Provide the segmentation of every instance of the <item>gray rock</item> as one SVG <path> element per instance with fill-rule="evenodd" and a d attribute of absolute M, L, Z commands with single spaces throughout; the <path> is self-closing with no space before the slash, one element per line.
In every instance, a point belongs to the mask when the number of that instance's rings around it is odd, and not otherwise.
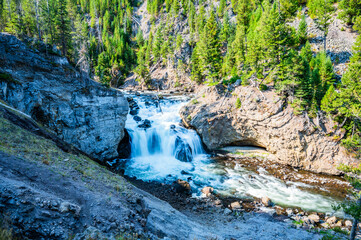
<path fill-rule="evenodd" d="M 262 197 L 261 202 L 262 200 L 262 204 L 266 207 L 269 207 L 273 205 L 273 203 L 270 198 L 266 197 Z"/>
<path fill-rule="evenodd" d="M 224 213 L 224 215 L 230 215 L 232 212 L 233 211 L 228 208 L 225 208 Z"/>
<path fill-rule="evenodd" d="M 179 179 L 173 183 L 175 189 L 177 193 L 189 193 L 191 192 L 191 188 L 190 184 L 186 181 Z"/>
<path fill-rule="evenodd" d="M 333 217 L 330 217 L 326 219 L 326 223 L 329 223 L 327 224 L 332 225 L 336 223 L 337 221 L 337 217 L 335 216 L 331 216 Z"/>
<path fill-rule="evenodd" d="M 317 118 L 311 119 L 305 114 L 296 116 L 291 106 L 286 104 L 275 92 L 269 91 L 262 93 L 256 87 L 248 86 L 237 87 L 232 94 L 238 96 L 242 103 L 242 109 L 236 109 L 236 96 L 225 97 L 217 87 L 204 87 L 200 93 L 206 96 L 198 98 L 199 104 L 190 103 L 183 107 L 180 111 L 183 122 L 187 127 L 195 128 L 209 150 L 215 150 L 226 146 L 243 145 L 263 147 L 269 152 L 268 158 L 279 163 L 320 173 L 339 174 L 339 170 L 335 167 L 342 163 L 347 164 L 357 163 L 357 159 L 350 156 L 340 144 L 336 144 L 332 137 L 328 136 L 329 131 L 343 138 L 344 133 L 340 130 L 334 131 L 335 124 L 319 112 Z M 320 149 L 327 149 L 327 151 L 320 151 Z M 255 98 L 262 102 L 257 103 Z M 221 101 L 222 105 L 217 103 Z"/>
<path fill-rule="evenodd" d="M 213 193 L 214 189 L 211 187 L 205 187 L 200 191 L 205 194 L 205 195 Z"/>
<path fill-rule="evenodd" d="M 316 223 L 319 223 L 320 221 L 320 217 L 316 214 L 312 214 L 308 216 L 308 220 L 309 218 L 312 222 Z"/>
<path fill-rule="evenodd" d="M 177 137 L 175 143 L 175 147 L 174 154 L 175 158 L 183 162 L 191 162 L 193 159 L 192 150 L 189 144 L 184 141 L 178 136 Z"/>
<path fill-rule="evenodd" d="M 150 120 L 146 119 L 145 119 L 142 124 L 137 125 L 139 126 L 137 127 L 142 128 L 146 129 L 151 127 L 151 123 Z"/>
<path fill-rule="evenodd" d="M 348 220 L 346 220 L 344 224 L 346 228 L 347 227 L 352 227 L 352 221 Z"/>
<path fill-rule="evenodd" d="M 15 108 L 29 115 L 34 119 L 50 128 L 64 141 L 73 145 L 90 156 L 100 160 L 110 159 L 118 156 L 117 147 L 124 135 L 124 127 L 128 108 L 128 104 L 122 93 L 113 89 L 104 87 L 82 75 L 67 63 L 61 60 L 59 56 L 47 56 L 41 52 L 37 53 L 32 50 L 14 36 L 4 33 L 0 33 L 0 72 L 9 74 L 10 78 L 6 81 L 0 81 L 0 99 Z M 55 64 L 56 58 L 64 64 Z"/>
<path fill-rule="evenodd" d="M 236 202 L 231 203 L 231 205 L 230 205 L 232 209 L 233 210 L 237 210 L 241 209 L 241 205 L 240 202 L 236 201 Z"/>

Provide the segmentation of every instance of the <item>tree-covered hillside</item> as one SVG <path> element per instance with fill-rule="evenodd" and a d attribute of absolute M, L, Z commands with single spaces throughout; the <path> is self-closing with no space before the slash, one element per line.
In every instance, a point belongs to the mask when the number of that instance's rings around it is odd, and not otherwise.
<path fill-rule="evenodd" d="M 25 36 L 43 41 L 48 44 L 55 45 L 61 50 L 61 54 L 67 57 L 72 63 L 91 75 L 95 75 L 101 82 L 108 84 L 111 82 L 114 84 L 118 83 L 128 74 L 136 60 L 134 51 L 131 46 L 131 27 L 133 6 L 134 2 L 126 0 L 0 0 L 0 31 L 5 31 L 16 35 L 23 39 Z"/>
<path fill-rule="evenodd" d="M 293 106 L 296 114 L 306 113 L 312 118 L 318 118 L 322 110 L 334 117 L 339 124 L 335 128 L 343 127 L 347 130 L 342 142 L 354 153 L 360 152 L 361 140 L 360 136 L 361 122 L 361 78 L 360 71 L 361 37 L 358 37 L 347 73 L 341 79 L 337 78 L 333 68 L 334 63 L 329 56 L 330 50 L 326 44 L 329 26 L 334 20 L 337 11 L 339 17 L 350 30 L 357 31 L 361 28 L 361 1 L 343 0 L 339 2 L 324 0 L 296 1 L 274 1 L 240 0 L 212 2 L 208 1 L 171 1 L 148 0 L 147 9 L 152 16 L 151 20 L 152 24 L 148 39 L 139 43 L 137 74 L 146 85 L 150 78 L 149 71 L 154 65 L 162 65 L 174 64 L 177 69 L 182 69 L 185 75 L 190 75 L 191 79 L 201 84 L 215 85 L 220 84 L 229 85 L 241 78 L 243 85 L 251 84 L 259 87 L 262 92 L 271 86 Z M 310 16 L 319 30 L 323 32 L 322 38 L 323 44 L 322 50 L 316 54 L 307 40 L 312 37 L 307 35 L 306 15 Z M 188 38 L 185 44 L 192 49 L 191 59 L 188 63 L 176 58 L 174 53 L 178 51 L 184 37 L 184 31 Z M 182 34 L 174 31 L 174 26 L 185 20 L 188 24 Z M 291 23 L 297 18 L 301 19 L 297 28 L 292 27 Z"/>
<path fill-rule="evenodd" d="M 311 117 L 318 117 L 321 110 L 334 117 L 339 124 L 335 128 L 343 127 L 347 132 L 342 141 L 353 153 L 360 152 L 361 142 L 361 37 L 358 37 L 348 69 L 341 79 L 336 77 L 326 41 L 329 27 L 332 22 L 336 11 L 348 28 L 358 32 L 361 28 L 361 0 L 342 0 L 338 2 L 334 0 L 203 0 L 148 0 L 144 3 L 130 0 L 0 0 L 0 30 L 12 33 L 22 38 L 29 37 L 58 47 L 71 63 L 104 84 L 118 86 L 130 72 L 135 71 L 139 81 L 147 85 L 151 77 L 150 73 L 152 69 L 171 64 L 198 84 L 214 85 L 219 84 L 230 85 L 240 78 L 243 85 L 253 84 L 262 91 L 273 88 L 293 106 L 296 114 L 307 114 Z M 310 37 L 307 33 L 306 15 L 314 20 L 315 25 L 322 33 L 323 49 L 316 54 L 308 41 Z M 146 3 L 147 14 L 151 14 L 149 34 L 144 34 L 137 27 L 139 23 L 133 16 L 133 8 Z M 187 62 L 175 57 L 185 45 L 190 49 Z M 176 31 L 180 22 L 185 24 L 186 31 L 181 33 Z M 291 23 L 296 19 L 301 19 L 295 28 Z"/>

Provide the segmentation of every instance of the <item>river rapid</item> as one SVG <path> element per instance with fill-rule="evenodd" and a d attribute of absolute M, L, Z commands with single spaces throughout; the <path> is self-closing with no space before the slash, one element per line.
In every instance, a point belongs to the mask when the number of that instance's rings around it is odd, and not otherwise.
<path fill-rule="evenodd" d="M 135 177 L 144 181 L 155 181 L 163 183 L 171 183 L 178 179 L 186 180 L 190 183 L 194 197 L 204 197 L 200 190 L 207 185 L 214 188 L 216 193 L 225 197 L 250 198 L 261 198 L 267 196 L 276 204 L 285 207 L 296 207 L 308 211 L 314 211 L 328 213 L 333 213 L 332 206 L 341 199 L 332 197 L 332 193 L 323 190 L 321 195 L 318 186 L 295 181 L 282 180 L 274 176 L 263 165 L 257 165 L 252 168 L 248 168 L 236 161 L 222 160 L 214 158 L 214 154 L 207 153 L 203 146 L 200 138 L 195 130 L 186 128 L 182 125 L 179 111 L 190 99 L 184 96 L 169 96 L 159 99 L 149 95 L 128 95 L 137 106 L 130 113 L 125 124 L 131 138 L 131 156 L 127 159 L 123 159 L 124 174 L 130 177 Z"/>

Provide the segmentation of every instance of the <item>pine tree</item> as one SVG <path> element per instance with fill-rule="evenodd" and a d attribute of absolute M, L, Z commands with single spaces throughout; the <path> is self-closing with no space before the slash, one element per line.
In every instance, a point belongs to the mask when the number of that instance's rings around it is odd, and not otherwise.
<path fill-rule="evenodd" d="M 221 65 L 221 56 L 220 47 L 221 47 L 218 34 L 219 34 L 216 18 L 214 11 L 212 10 L 205 26 L 204 31 L 202 35 L 202 39 L 200 41 L 200 54 L 202 61 L 200 61 L 204 64 L 204 68 L 207 73 L 207 77 L 210 82 L 215 82 L 219 79 L 220 75 Z"/>
<path fill-rule="evenodd" d="M 326 52 L 327 50 L 326 45 L 329 25 L 332 23 L 332 16 L 334 9 L 331 0 L 314 0 L 310 1 L 312 2 L 314 10 L 315 18 L 316 16 L 315 22 L 317 26 L 320 30 L 324 32 L 324 51 Z"/>
<path fill-rule="evenodd" d="M 68 15 L 67 6 L 67 0 L 57 0 L 57 6 L 58 6 L 55 18 L 56 42 L 61 46 L 61 49 L 63 56 L 67 56 L 67 51 L 68 53 L 69 48 L 71 48 L 71 33 L 70 20 Z"/>
<path fill-rule="evenodd" d="M 266 6 L 267 8 L 262 16 L 262 17 L 258 31 L 260 31 L 261 35 L 263 49 L 262 54 L 264 61 L 264 66 L 265 70 L 271 69 L 276 65 L 280 63 L 282 56 L 285 56 L 287 42 L 288 40 L 288 30 L 286 25 L 282 18 L 278 9 L 278 5 L 275 3 L 270 7 Z"/>
<path fill-rule="evenodd" d="M 172 10 L 173 16 L 177 16 L 179 12 L 180 8 L 179 1 L 175 0 L 173 0 L 172 6 Z"/>
<path fill-rule="evenodd" d="M 162 27 L 160 26 L 156 32 L 153 43 L 152 52 L 156 62 L 160 56 L 160 53 L 161 47 L 163 43 L 162 34 L 162 30 L 161 32 Z"/>
<path fill-rule="evenodd" d="M 176 50 L 180 50 L 181 47 L 183 43 L 183 39 L 181 35 L 179 35 L 181 34 L 177 35 L 176 42 Z"/>
<path fill-rule="evenodd" d="M 297 31 L 297 37 L 298 43 L 303 44 L 306 42 L 307 38 L 307 27 L 306 18 L 304 14 L 302 17 L 302 19 L 299 24 Z"/>
<path fill-rule="evenodd" d="M 276 87 L 277 91 L 283 94 L 292 98 L 294 97 L 297 89 L 305 78 L 305 71 L 304 67 L 302 63 L 302 59 L 295 50 L 290 50 L 278 66 L 277 74 Z M 303 94 L 297 97 L 303 97 Z"/>
<path fill-rule="evenodd" d="M 165 0 L 166 6 L 166 11 L 169 13 L 170 12 L 173 1 L 171 0 Z"/>
<path fill-rule="evenodd" d="M 229 17 L 227 11 L 226 14 L 224 16 L 221 30 L 220 35 L 220 41 L 223 43 L 228 43 L 229 41 L 229 39 L 233 33 L 232 32 L 233 30 L 229 20 Z"/>
<path fill-rule="evenodd" d="M 343 0 L 339 3 L 338 7 L 342 10 L 339 15 L 339 18 L 343 20 L 346 24 L 350 25 L 354 24 L 353 23 L 356 19 L 356 17 L 361 15 L 361 1 L 357 0 Z"/>
<path fill-rule="evenodd" d="M 220 0 L 219 6 L 217 10 L 217 12 L 218 16 L 222 18 L 223 17 L 227 2 L 225 1 L 227 0 Z"/>
<path fill-rule="evenodd" d="M 200 56 L 198 48 L 198 43 L 197 45 L 193 50 L 191 59 L 192 67 L 191 76 L 192 80 L 197 82 L 200 83 L 203 81 L 202 69 L 200 61 Z"/>

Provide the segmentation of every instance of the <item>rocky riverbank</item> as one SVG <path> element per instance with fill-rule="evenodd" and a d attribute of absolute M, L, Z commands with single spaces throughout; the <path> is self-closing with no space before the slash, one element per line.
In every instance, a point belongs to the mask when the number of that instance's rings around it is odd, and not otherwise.
<path fill-rule="evenodd" d="M 252 215 L 260 215 L 268 218 L 275 222 L 284 222 L 289 223 L 292 228 L 308 230 L 319 230 L 328 235 L 332 235 L 341 239 L 345 238 L 345 234 L 351 229 L 352 221 L 327 214 L 309 211 L 304 211 L 298 208 L 292 208 L 275 205 L 272 200 L 266 197 L 260 198 L 243 198 L 227 197 L 217 194 L 217 190 L 210 187 L 205 187 L 202 191 L 203 195 L 196 198 L 192 197 L 191 190 L 185 181 L 177 181 L 172 184 L 166 184 L 152 181 L 147 182 L 134 178 L 125 176 L 129 181 L 137 187 L 167 202 L 173 207 L 179 211 L 190 217 L 196 216 L 204 221 L 210 222 L 215 220 L 232 222 L 237 221 L 244 221 Z M 340 179 L 332 179 L 330 176 L 328 180 L 334 183 L 333 187 L 335 192 L 342 189 L 340 195 L 345 194 L 345 188 L 346 183 Z M 256 159 L 239 158 L 237 163 L 242 163 L 243 167 L 252 168 L 259 163 Z M 292 173 L 286 170 L 285 177 L 292 178 Z M 322 180 L 322 176 L 319 179 L 313 175 L 312 181 Z M 257 161 L 257 164 L 247 160 Z M 235 160 L 227 159 L 230 161 L 234 162 Z M 119 172 L 119 170 L 113 169 Z M 122 174 L 121 168 L 120 173 Z"/>
<path fill-rule="evenodd" d="M 334 174 L 340 174 L 336 167 L 340 164 L 356 164 L 357 160 L 350 155 L 340 144 L 339 139 L 341 139 L 344 133 L 336 124 L 320 113 L 316 118 L 312 119 L 307 114 L 295 115 L 292 108 L 272 90 L 262 92 L 255 87 L 234 86 L 232 94 L 226 93 L 226 89 L 222 85 L 212 87 L 204 87 L 198 94 L 187 106 L 183 107 L 180 114 L 185 125 L 196 129 L 208 149 L 213 150 L 227 146 L 238 146 L 247 145 L 265 148 L 271 155 L 271 159 L 283 164 L 319 173 Z"/>

